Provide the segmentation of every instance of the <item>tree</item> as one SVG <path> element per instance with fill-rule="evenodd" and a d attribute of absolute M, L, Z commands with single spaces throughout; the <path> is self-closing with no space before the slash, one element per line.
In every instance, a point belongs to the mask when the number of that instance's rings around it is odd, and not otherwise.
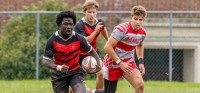
<path fill-rule="evenodd" d="M 35 50 L 36 44 L 36 14 L 24 14 L 20 15 L 12 15 L 10 18 L 3 27 L 2 31 L 5 35 L 1 38 L 0 45 L 0 79 L 31 79 L 35 78 L 35 60 L 36 48 Z M 41 14 L 40 17 L 40 68 L 40 78 L 45 78 L 49 77 L 49 70 L 47 69 L 43 66 L 41 66 L 41 61 L 47 39 L 57 30 L 57 26 L 55 22 L 56 16 L 56 14 Z M 65 2 L 61 0 L 47 0 L 44 4 L 40 1 L 35 4 L 32 4 L 23 8 L 24 11 L 58 11 L 69 10 L 69 8 Z M 76 9 L 78 8 L 74 8 L 72 9 Z"/>

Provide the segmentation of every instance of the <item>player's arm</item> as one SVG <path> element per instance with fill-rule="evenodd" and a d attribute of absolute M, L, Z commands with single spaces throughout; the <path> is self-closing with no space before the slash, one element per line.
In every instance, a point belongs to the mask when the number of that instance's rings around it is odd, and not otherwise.
<path fill-rule="evenodd" d="M 118 42 L 119 41 L 123 38 L 125 33 L 122 31 L 120 31 L 116 28 L 118 27 L 116 27 L 111 34 L 111 35 L 108 40 L 104 47 L 105 52 L 116 62 L 123 71 L 127 74 L 132 73 L 132 68 L 126 63 L 122 61 L 121 60 L 118 56 L 114 50 L 114 46 L 115 48 Z"/>
<path fill-rule="evenodd" d="M 93 32 L 93 33 L 86 37 L 86 39 L 90 44 L 93 40 L 98 34 L 100 30 L 104 25 L 102 25 L 102 22 L 101 22 L 97 23 L 97 24 L 94 31 Z"/>
<path fill-rule="evenodd" d="M 140 44 L 136 46 L 136 52 L 138 59 L 143 58 L 144 52 L 144 43 L 142 41 Z"/>
<path fill-rule="evenodd" d="M 63 65 L 58 65 L 54 64 L 50 58 L 43 56 L 43 60 L 42 61 L 44 66 L 45 66 L 52 70 L 65 72 L 69 70 L 67 69 L 70 67 Z"/>
<path fill-rule="evenodd" d="M 79 38 L 81 42 L 81 47 L 88 53 L 96 59 L 97 63 L 97 68 L 95 72 L 97 72 L 101 70 L 101 64 L 100 66 L 99 56 L 95 50 L 93 48 L 83 36 L 79 36 Z"/>
<path fill-rule="evenodd" d="M 54 51 L 53 44 L 53 38 L 51 37 L 48 41 L 46 45 L 45 51 L 42 62 L 44 66 L 45 66 L 52 70 L 59 71 L 63 71 L 64 72 L 68 70 L 68 67 L 66 66 L 57 65 L 53 63 L 51 59 L 53 56 Z"/>
<path fill-rule="evenodd" d="M 136 46 L 136 52 L 139 62 L 139 67 L 142 74 L 143 76 L 145 73 L 144 62 L 143 57 L 144 59 L 144 42 L 140 42 L 140 44 Z"/>
<path fill-rule="evenodd" d="M 117 55 L 113 48 L 116 46 L 118 41 L 114 38 L 111 36 L 110 37 L 104 47 L 105 52 L 117 63 L 124 72 L 128 74 L 131 73 L 132 73 L 132 68 L 126 63 L 122 61 L 121 60 Z"/>
<path fill-rule="evenodd" d="M 120 59 L 117 55 L 113 48 L 117 45 L 118 41 L 111 36 L 110 37 L 106 43 L 104 47 L 105 52 L 112 58 L 115 62 Z"/>
<path fill-rule="evenodd" d="M 109 38 L 107 29 L 104 21 L 100 19 L 98 19 L 99 21 L 99 23 L 100 21 L 103 26 L 101 33 L 102 35 L 106 40 L 107 42 L 108 38 Z"/>
<path fill-rule="evenodd" d="M 106 27 L 104 27 L 103 31 L 101 33 L 106 40 L 108 40 L 109 36 L 108 38 L 108 32 Z"/>
<path fill-rule="evenodd" d="M 97 67 L 95 72 L 97 72 L 101 70 L 100 59 L 99 61 L 99 56 L 96 51 L 92 48 L 92 52 L 91 50 L 90 55 L 94 57 L 96 59 L 97 63 Z"/>
<path fill-rule="evenodd" d="M 42 61 L 44 66 L 48 67 L 49 69 L 56 70 L 56 66 L 58 65 L 53 64 L 53 63 L 50 58 L 43 56 L 43 60 Z"/>
<path fill-rule="evenodd" d="M 117 27 L 115 27 L 109 38 L 104 47 L 105 52 L 116 62 L 116 61 L 120 60 L 120 59 L 116 53 L 114 49 L 115 46 L 116 48 L 116 46 L 119 40 L 120 41 L 122 39 L 124 34 L 123 33 L 123 32 L 118 30 Z"/>

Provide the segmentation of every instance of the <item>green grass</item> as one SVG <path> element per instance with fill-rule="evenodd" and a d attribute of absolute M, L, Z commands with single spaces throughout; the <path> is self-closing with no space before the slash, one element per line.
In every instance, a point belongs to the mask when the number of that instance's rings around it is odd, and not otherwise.
<path fill-rule="evenodd" d="M 0 93 L 53 93 L 53 92 L 51 84 L 51 80 L 49 79 L 47 80 L 16 80 L 12 81 L 0 80 Z M 191 83 L 175 82 L 157 81 L 146 81 L 145 84 L 145 93 L 200 93 L 200 84 L 198 83 Z M 120 80 L 118 84 L 118 86 L 117 93 L 135 93 L 132 91 L 134 91 L 132 87 L 130 85 L 126 80 Z M 94 89 L 95 87 L 95 81 L 93 80 L 87 80 L 86 83 L 88 88 Z"/>

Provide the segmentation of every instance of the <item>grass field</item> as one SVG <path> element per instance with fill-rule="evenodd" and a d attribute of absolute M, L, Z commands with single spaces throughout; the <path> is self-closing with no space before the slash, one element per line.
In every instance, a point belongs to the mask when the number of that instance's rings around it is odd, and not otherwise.
<path fill-rule="evenodd" d="M 53 93 L 50 79 L 46 80 L 18 80 L 10 81 L 0 80 L 0 93 Z M 200 93 L 200 84 L 198 83 L 189 83 L 173 82 L 155 81 L 146 81 L 145 84 L 145 93 Z M 132 88 L 129 83 L 125 80 L 120 80 L 118 84 L 117 93 L 134 93 Z M 88 87 L 92 89 L 95 88 L 95 81 L 93 80 L 87 80 L 86 83 Z"/>

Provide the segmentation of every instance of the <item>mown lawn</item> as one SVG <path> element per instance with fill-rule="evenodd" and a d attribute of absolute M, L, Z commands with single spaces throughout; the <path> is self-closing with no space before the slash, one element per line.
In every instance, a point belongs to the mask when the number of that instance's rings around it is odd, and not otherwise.
<path fill-rule="evenodd" d="M 46 79 L 48 80 L 14 80 L 8 81 L 4 80 L 0 80 L 0 93 L 53 93 L 53 92 L 50 79 Z M 200 83 L 188 83 L 176 82 L 158 81 L 145 81 L 145 93 L 200 93 Z M 118 86 L 117 93 L 134 93 L 132 88 L 129 83 L 125 80 L 120 80 L 118 84 Z M 89 88 L 94 89 L 95 87 L 95 81 L 93 80 L 87 80 L 86 83 Z"/>

